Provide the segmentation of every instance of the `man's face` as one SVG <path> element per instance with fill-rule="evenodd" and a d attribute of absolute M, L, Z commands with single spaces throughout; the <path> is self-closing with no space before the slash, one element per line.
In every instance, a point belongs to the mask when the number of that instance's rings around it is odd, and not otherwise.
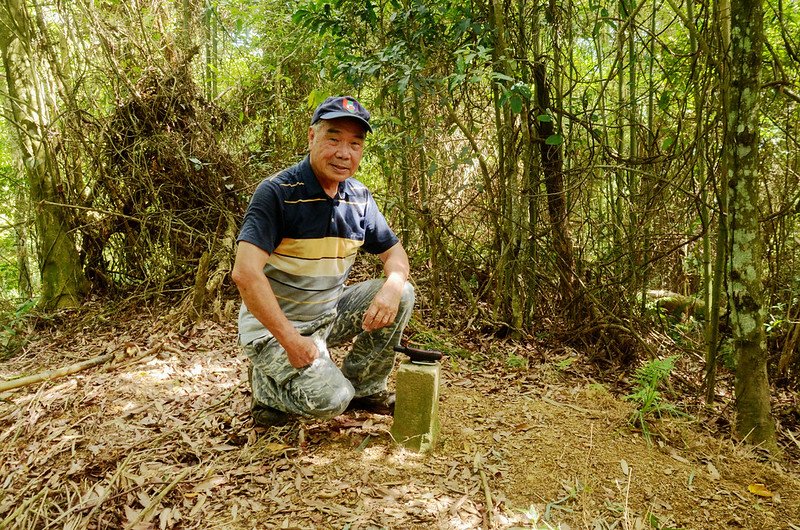
<path fill-rule="evenodd" d="M 365 132 L 363 126 L 357 121 L 347 118 L 338 118 L 331 120 L 323 120 L 318 128 L 312 126 L 309 130 L 308 137 L 309 141 L 310 163 L 317 178 L 324 190 L 332 197 L 335 193 L 339 183 L 354 175 L 362 158 L 365 138 Z"/>

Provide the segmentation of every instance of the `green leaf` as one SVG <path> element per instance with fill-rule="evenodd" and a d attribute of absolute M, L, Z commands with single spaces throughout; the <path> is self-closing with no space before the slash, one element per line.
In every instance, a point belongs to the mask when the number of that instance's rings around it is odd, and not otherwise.
<path fill-rule="evenodd" d="M 498 81 L 513 81 L 514 79 L 506 75 L 499 72 L 493 72 L 492 74 L 492 78 Z"/>
<path fill-rule="evenodd" d="M 310 14 L 308 10 L 302 8 L 297 10 L 297 11 L 293 13 L 291 18 L 293 23 L 297 25 L 304 26 L 306 19 Z"/>
<path fill-rule="evenodd" d="M 562 135 L 556 134 L 552 134 L 554 135 L 550 135 L 545 141 L 545 144 L 548 145 L 557 146 L 562 144 L 564 139 Z"/>
<path fill-rule="evenodd" d="M 513 91 L 518 94 L 523 98 L 528 101 L 530 101 L 532 97 L 532 92 L 529 86 L 521 82 L 516 82 L 512 88 L 512 92 Z"/>
<path fill-rule="evenodd" d="M 536 117 L 538 121 L 545 123 L 549 123 L 553 121 L 551 116 L 550 116 L 546 114 L 541 114 Z"/>
<path fill-rule="evenodd" d="M 410 78 L 409 80 L 409 75 L 405 76 L 399 80 L 398 85 L 398 93 L 400 94 L 404 94 L 407 88 Z"/>
<path fill-rule="evenodd" d="M 509 101 L 512 112 L 516 114 L 521 113 L 523 106 L 523 99 L 516 93 L 511 96 Z"/>
<path fill-rule="evenodd" d="M 316 108 L 320 104 L 326 99 L 327 95 L 326 93 L 317 89 L 313 89 L 309 95 L 307 101 L 308 108 L 311 109 Z"/>
<path fill-rule="evenodd" d="M 661 93 L 658 101 L 658 105 L 660 110 L 664 111 L 668 110 L 671 98 L 671 94 L 668 90 Z"/>
<path fill-rule="evenodd" d="M 661 146 L 662 150 L 668 150 L 675 142 L 675 138 L 671 137 L 666 137 L 663 141 Z"/>

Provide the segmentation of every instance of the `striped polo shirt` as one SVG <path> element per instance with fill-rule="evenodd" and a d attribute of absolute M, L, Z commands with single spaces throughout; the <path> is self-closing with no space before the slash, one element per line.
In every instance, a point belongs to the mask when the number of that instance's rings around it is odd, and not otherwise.
<path fill-rule="evenodd" d="M 308 156 L 303 161 L 261 182 L 251 199 L 237 241 L 250 242 L 270 254 L 264 270 L 279 303 L 287 318 L 295 324 L 312 321 L 334 312 L 359 248 L 374 254 L 380 254 L 396 244 L 398 239 L 389 227 L 368 189 L 353 177 L 339 184 L 337 195 L 332 199 L 323 190 L 313 173 Z M 239 316 L 240 341 L 244 345 L 270 334 L 243 304 Z"/>

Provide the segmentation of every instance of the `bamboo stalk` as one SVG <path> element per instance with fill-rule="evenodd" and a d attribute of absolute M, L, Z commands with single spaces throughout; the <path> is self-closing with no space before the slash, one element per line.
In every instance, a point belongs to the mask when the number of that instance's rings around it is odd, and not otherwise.
<path fill-rule="evenodd" d="M 486 518 L 487 528 L 490 529 L 494 527 L 494 506 L 491 491 L 488 482 L 487 476 L 483 468 L 482 455 L 476 451 L 473 463 L 473 472 L 477 472 L 481 483 L 484 494 L 486 506 Z"/>
<path fill-rule="evenodd" d="M 148 520 L 152 511 L 156 508 L 169 492 L 173 489 L 191 472 L 192 468 L 186 468 L 155 497 L 151 501 L 148 505 L 140 511 L 133 521 L 124 527 L 128 530 L 136 526 L 139 522 Z"/>
<path fill-rule="evenodd" d="M 0 393 L 21 387 L 70 375 L 78 372 L 104 363 L 114 358 L 116 353 L 109 353 L 61 368 L 43 372 L 29 376 L 15 379 L 0 383 Z M 141 353 L 120 366 L 124 368 L 133 364 L 160 351 L 162 348 L 166 349 L 163 342 L 159 342 L 153 348 Z"/>
<path fill-rule="evenodd" d="M 85 369 L 99 365 L 113 359 L 114 355 L 113 352 L 84 361 L 70 365 L 65 367 L 7 381 L 0 384 L 0 393 L 25 386 L 62 377 L 76 373 Z"/>

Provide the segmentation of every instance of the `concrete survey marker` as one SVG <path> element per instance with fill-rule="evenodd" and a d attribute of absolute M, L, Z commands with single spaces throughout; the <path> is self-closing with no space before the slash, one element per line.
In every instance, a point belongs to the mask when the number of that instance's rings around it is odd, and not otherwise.
<path fill-rule="evenodd" d="M 433 449 L 437 440 L 440 428 L 438 413 L 440 369 L 439 363 L 423 364 L 418 364 L 406 361 L 399 366 L 396 379 L 396 400 L 393 424 L 391 432 L 395 441 L 408 449 L 419 452 L 426 452 Z"/>

